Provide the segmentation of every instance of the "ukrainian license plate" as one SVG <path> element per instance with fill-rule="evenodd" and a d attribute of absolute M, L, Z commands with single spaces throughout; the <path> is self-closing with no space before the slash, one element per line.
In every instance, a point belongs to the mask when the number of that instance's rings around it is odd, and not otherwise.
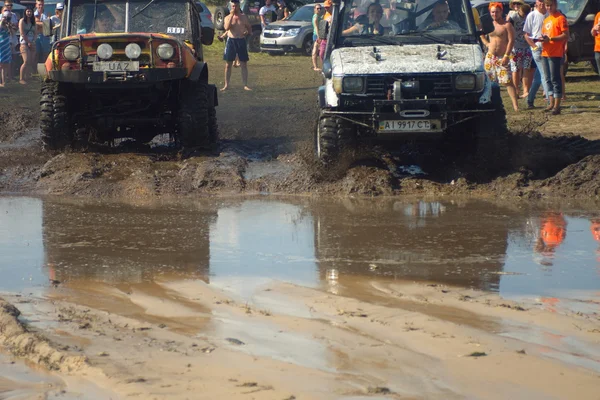
<path fill-rule="evenodd" d="M 272 44 L 276 44 L 276 39 L 267 38 L 263 38 L 263 44 L 267 44 L 268 45 Z"/>
<path fill-rule="evenodd" d="M 431 120 L 384 120 L 379 122 L 379 131 L 388 132 L 401 132 L 405 131 L 409 132 L 422 131 L 431 131 Z"/>
<path fill-rule="evenodd" d="M 101 61 L 93 63 L 93 71 L 108 72 L 120 72 L 139 71 L 139 61 Z"/>

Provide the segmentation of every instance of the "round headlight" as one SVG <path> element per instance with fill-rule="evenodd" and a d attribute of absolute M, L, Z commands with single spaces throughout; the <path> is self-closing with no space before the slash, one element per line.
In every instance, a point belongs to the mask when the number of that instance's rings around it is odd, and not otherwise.
<path fill-rule="evenodd" d="M 160 58 L 164 60 L 172 58 L 174 54 L 174 49 L 172 45 L 167 43 L 163 43 L 158 46 L 157 50 L 157 54 Z"/>
<path fill-rule="evenodd" d="M 97 50 L 97 54 L 100 59 L 108 59 L 112 56 L 113 52 L 113 48 L 108 44 L 107 43 L 103 43 L 98 46 Z"/>
<path fill-rule="evenodd" d="M 126 56 L 131 59 L 135 59 L 139 58 L 141 54 L 141 50 L 140 46 L 136 43 L 131 43 L 126 46 L 125 51 Z"/>
<path fill-rule="evenodd" d="M 63 53 L 64 56 L 66 60 L 70 61 L 74 61 L 79 58 L 80 53 L 79 48 L 79 47 L 73 44 L 69 44 L 64 48 Z"/>

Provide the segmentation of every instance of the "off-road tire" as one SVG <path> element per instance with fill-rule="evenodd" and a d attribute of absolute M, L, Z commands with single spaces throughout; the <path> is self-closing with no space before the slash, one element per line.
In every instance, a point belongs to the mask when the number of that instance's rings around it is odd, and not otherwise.
<path fill-rule="evenodd" d="M 225 7 L 216 7 L 214 14 L 214 25 L 216 30 L 224 30 L 224 21 L 225 17 L 229 14 L 229 10 Z"/>
<path fill-rule="evenodd" d="M 187 148 L 192 147 L 208 147 L 210 140 L 209 119 L 208 84 L 202 82 L 192 81 L 183 81 L 180 86 L 180 100 L 177 116 L 177 139 L 182 146 Z"/>
<path fill-rule="evenodd" d="M 319 119 L 315 132 L 315 154 L 318 160 L 325 164 L 329 164 L 335 162 L 344 151 L 349 150 L 353 150 L 356 146 L 356 130 L 352 123 L 341 118 L 335 117 L 328 117 L 326 116 Z"/>
<path fill-rule="evenodd" d="M 303 42 L 302 49 L 302 54 L 309 57 L 312 56 L 312 52 L 314 43 L 311 35 L 307 35 Z"/>
<path fill-rule="evenodd" d="M 43 82 L 41 90 L 40 109 L 40 124 L 42 141 L 44 149 L 49 150 L 63 150 L 70 142 L 71 134 L 69 130 L 70 126 L 70 117 L 68 109 L 68 99 L 64 92 L 64 89 L 59 82 Z"/>
<path fill-rule="evenodd" d="M 208 118 L 209 140 L 209 144 L 215 144 L 218 142 L 219 136 L 217 117 L 216 110 L 215 106 L 208 106 Z"/>
<path fill-rule="evenodd" d="M 261 31 L 259 30 L 253 30 L 251 35 L 248 38 L 248 44 L 247 42 L 248 51 L 251 52 L 255 53 L 260 52 L 260 37 Z"/>
<path fill-rule="evenodd" d="M 474 119 L 475 123 L 476 156 L 481 167 L 488 171 L 495 172 L 505 166 L 510 156 L 510 150 L 508 140 L 508 132 L 506 114 L 500 93 L 500 87 L 492 87 L 492 93 L 491 102 L 482 106 L 483 109 L 493 110 Z"/>

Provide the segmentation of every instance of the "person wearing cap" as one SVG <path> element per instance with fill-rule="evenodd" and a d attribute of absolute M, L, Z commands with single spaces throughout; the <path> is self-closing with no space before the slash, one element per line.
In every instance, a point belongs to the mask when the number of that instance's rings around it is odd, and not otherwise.
<path fill-rule="evenodd" d="M 247 63 L 249 60 L 246 38 L 252 31 L 252 27 L 246 15 L 241 12 L 239 0 L 231 0 L 230 14 L 225 17 L 224 24 L 224 28 L 227 39 L 223 58 L 226 63 L 225 68 L 225 79 L 224 86 L 220 91 L 226 91 L 229 86 L 233 62 L 238 58 L 240 65 L 244 90 L 250 91 L 251 89 L 248 85 L 248 74 Z"/>
<path fill-rule="evenodd" d="M 52 23 L 52 28 L 53 32 L 52 37 L 52 43 L 58 40 L 60 28 L 61 26 L 62 16 L 64 8 L 64 4 L 62 3 L 57 3 L 55 10 L 55 15 L 51 16 L 50 19 Z"/>
<path fill-rule="evenodd" d="M 325 11 L 322 18 L 319 22 L 319 36 L 320 40 L 319 47 L 319 55 L 322 62 L 323 62 L 325 54 L 327 43 L 327 38 L 332 17 L 331 13 L 332 7 L 332 0 L 325 0 L 323 4 Z"/>

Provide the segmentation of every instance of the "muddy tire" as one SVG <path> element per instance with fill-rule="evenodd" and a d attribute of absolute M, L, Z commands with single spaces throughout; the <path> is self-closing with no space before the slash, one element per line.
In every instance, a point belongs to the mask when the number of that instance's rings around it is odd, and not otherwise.
<path fill-rule="evenodd" d="M 350 122 L 340 118 L 332 117 L 321 117 L 318 122 L 315 132 L 315 154 L 317 159 L 323 163 L 328 164 L 335 162 L 345 150 L 353 150 L 356 146 L 356 129 Z"/>
<path fill-rule="evenodd" d="M 216 108 L 213 106 L 208 106 L 208 118 L 209 140 L 209 144 L 215 144 L 218 142 L 219 136 L 217 117 L 216 112 Z"/>
<path fill-rule="evenodd" d="M 206 83 L 190 81 L 183 81 L 180 87 L 180 100 L 177 118 L 177 139 L 182 146 L 187 148 L 192 147 L 208 147 L 210 140 L 209 126 L 208 87 Z"/>
<path fill-rule="evenodd" d="M 40 124 L 42 141 L 44 149 L 49 150 L 63 150 L 70 142 L 70 118 L 68 107 L 68 100 L 63 86 L 56 82 L 44 82 L 41 89 L 40 110 Z"/>
<path fill-rule="evenodd" d="M 309 57 L 312 56 L 313 44 L 314 44 L 311 35 L 307 35 L 303 42 L 302 53 L 304 55 Z"/>
<path fill-rule="evenodd" d="M 216 30 L 223 30 L 224 28 L 224 21 L 225 17 L 229 14 L 229 10 L 225 7 L 216 7 L 214 14 L 214 25 Z"/>
<path fill-rule="evenodd" d="M 506 166 L 508 160 L 510 156 L 510 150 L 508 140 L 508 132 L 506 114 L 502 101 L 499 87 L 492 87 L 492 93 L 491 102 L 483 107 L 494 111 L 486 113 L 480 117 L 475 119 L 474 130 L 476 133 L 476 146 L 475 148 L 476 156 L 481 166 L 488 171 L 497 171 Z"/>

